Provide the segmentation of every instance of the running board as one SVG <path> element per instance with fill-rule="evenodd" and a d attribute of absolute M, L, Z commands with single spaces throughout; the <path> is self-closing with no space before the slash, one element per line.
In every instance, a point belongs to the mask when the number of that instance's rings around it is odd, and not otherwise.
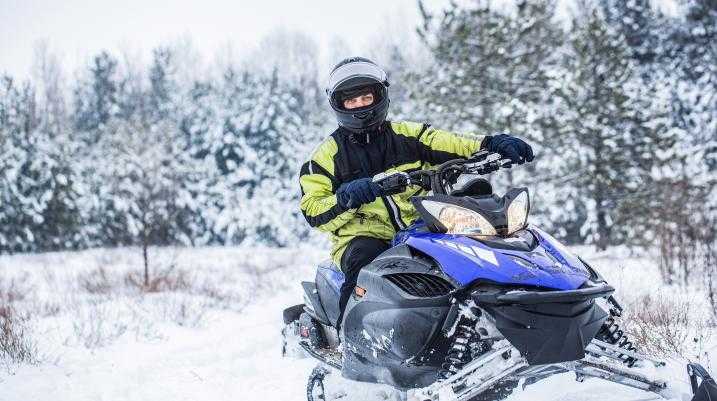
<path fill-rule="evenodd" d="M 658 380 L 653 380 L 622 365 L 607 363 L 600 359 L 592 356 L 586 356 L 584 359 L 571 362 L 565 362 L 561 364 L 565 369 L 573 371 L 580 376 L 594 377 L 657 394 L 665 398 L 670 398 L 670 395 L 663 393 L 668 386 L 665 382 Z"/>
<path fill-rule="evenodd" d="M 621 354 L 638 360 L 643 360 L 651 363 L 656 367 L 661 367 L 667 364 L 663 361 L 656 360 L 649 357 L 632 351 L 626 350 L 615 345 L 595 339 L 594 338 L 586 348 L 586 352 L 595 354 L 600 356 L 604 356 L 612 358 L 619 357 Z"/>
<path fill-rule="evenodd" d="M 325 352 L 319 351 L 321 350 L 316 350 L 304 341 L 300 341 L 299 344 L 309 355 L 323 363 L 341 371 L 342 367 L 340 360 L 335 360 L 335 355 L 336 353 L 330 350 L 325 350 Z"/>

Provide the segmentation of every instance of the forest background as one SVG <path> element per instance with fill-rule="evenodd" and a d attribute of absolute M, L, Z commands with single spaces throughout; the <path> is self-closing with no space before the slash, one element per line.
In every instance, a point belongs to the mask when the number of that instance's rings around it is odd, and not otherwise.
<path fill-rule="evenodd" d="M 491 177 L 499 193 L 513 185 L 531 188 L 532 221 L 569 244 L 591 244 L 602 250 L 619 244 L 654 254 L 665 283 L 704 288 L 717 306 L 717 23 L 717 0 L 685 0 L 677 2 L 677 12 L 666 15 L 647 0 L 576 2 L 575 13 L 558 17 L 554 0 L 530 0 L 507 4 L 484 1 L 451 4 L 441 11 L 429 13 L 419 1 L 423 19 L 413 35 L 390 35 L 378 30 L 376 44 L 362 53 L 386 68 L 390 78 L 391 118 L 425 122 L 445 129 L 486 134 L 508 132 L 528 140 L 535 148 L 536 162 Z M 0 253 L 23 253 L 125 246 L 266 245 L 280 248 L 325 239 L 310 230 L 299 210 L 298 170 L 313 148 L 336 128 L 322 86 L 328 72 L 319 68 L 317 43 L 299 32 L 277 31 L 267 36 L 255 52 L 238 61 L 218 61 L 211 75 L 195 72 L 197 54 L 187 42 L 156 46 L 148 64 L 103 50 L 70 76 L 48 46 L 38 45 L 31 79 L 20 81 L 8 75 L 0 76 Z M 337 61 L 353 54 L 346 43 L 334 41 L 328 58 Z"/>

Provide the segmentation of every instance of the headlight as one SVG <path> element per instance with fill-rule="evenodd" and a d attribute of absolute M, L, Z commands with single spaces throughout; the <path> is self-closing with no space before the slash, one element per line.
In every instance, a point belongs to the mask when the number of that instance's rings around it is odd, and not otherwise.
<path fill-rule="evenodd" d="M 478 213 L 462 207 L 450 204 L 432 201 L 423 201 L 422 205 L 428 212 L 439 220 L 446 228 L 448 234 L 472 235 L 485 236 L 493 236 L 497 235 L 496 229 L 482 216 Z"/>
<path fill-rule="evenodd" d="M 518 231 L 526 226 L 529 207 L 528 192 L 523 191 L 511 202 L 506 213 L 507 217 L 508 235 L 512 234 L 517 231 Z"/>

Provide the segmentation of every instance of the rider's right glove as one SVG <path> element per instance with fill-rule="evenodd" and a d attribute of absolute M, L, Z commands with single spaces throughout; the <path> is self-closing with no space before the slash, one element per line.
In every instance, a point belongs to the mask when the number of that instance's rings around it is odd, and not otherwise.
<path fill-rule="evenodd" d="M 504 157 L 509 159 L 514 163 L 521 164 L 525 162 L 531 162 L 534 158 L 532 147 L 524 141 L 516 137 L 505 134 L 497 134 L 499 135 L 487 136 L 481 145 L 481 148 L 499 154 Z"/>
<path fill-rule="evenodd" d="M 355 208 L 367 203 L 373 202 L 377 197 L 382 195 L 382 189 L 370 178 L 361 178 L 342 184 L 338 189 L 336 193 L 338 204 L 346 208 Z"/>

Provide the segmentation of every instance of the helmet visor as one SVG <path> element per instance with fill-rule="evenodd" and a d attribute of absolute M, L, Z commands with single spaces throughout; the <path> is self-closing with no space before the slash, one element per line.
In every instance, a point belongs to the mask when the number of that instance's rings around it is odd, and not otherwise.
<path fill-rule="evenodd" d="M 330 75 L 328 84 L 327 93 L 331 96 L 335 91 L 340 89 L 344 90 L 354 86 L 365 85 L 369 83 L 378 83 L 385 84 L 387 80 L 387 75 L 385 71 L 373 63 L 367 62 L 359 61 L 345 64 L 335 69 Z"/>

